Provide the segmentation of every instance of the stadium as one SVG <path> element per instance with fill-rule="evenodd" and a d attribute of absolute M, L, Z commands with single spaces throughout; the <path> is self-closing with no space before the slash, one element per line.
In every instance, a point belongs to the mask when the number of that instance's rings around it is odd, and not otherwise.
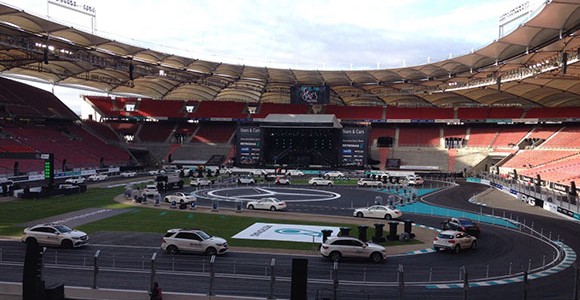
<path fill-rule="evenodd" d="M 440 179 L 478 177 L 515 195 L 516 184 L 528 192 L 525 197 L 534 197 L 534 206 L 551 203 L 553 212 L 579 221 L 577 184 L 580 179 L 580 4 L 575 1 L 553 0 L 532 8 L 528 2 L 502 16 L 500 25 L 520 20 L 521 24 L 492 43 L 465 55 L 427 64 L 394 69 L 325 71 L 258 67 L 214 62 L 173 55 L 114 41 L 39 17 L 6 5 L 0 5 L 0 176 L 4 182 L 49 189 L 69 178 L 99 174 L 114 176 L 126 171 L 146 172 L 170 166 L 186 170 L 209 168 L 225 171 L 233 168 L 246 170 L 302 170 L 314 175 L 336 170 L 357 176 L 370 176 L 382 171 L 414 172 L 424 177 Z M 26 84 L 23 79 L 102 92 L 108 96 L 86 94 L 83 100 L 92 107 L 89 117 L 83 120 L 53 94 Z M 4 197 L 18 188 L 3 184 Z"/>

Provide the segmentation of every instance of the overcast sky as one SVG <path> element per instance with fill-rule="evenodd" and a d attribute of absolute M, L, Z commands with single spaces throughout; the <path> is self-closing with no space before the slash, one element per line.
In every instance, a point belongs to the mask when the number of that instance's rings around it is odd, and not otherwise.
<path fill-rule="evenodd" d="M 75 12 L 71 12 L 55 5 L 48 5 L 46 0 L 0 0 L 3 3 L 40 16 L 49 16 L 55 21 L 122 42 L 188 57 L 221 62 L 278 68 L 334 70 L 339 69 L 366 69 L 389 68 L 424 64 L 462 55 L 485 46 L 498 38 L 498 20 L 500 15 L 524 1 L 520 0 L 388 0 L 376 1 L 314 0 L 264 1 L 236 0 L 132 0 L 73 0 L 80 4 L 86 4 L 96 7 L 96 24 L 91 29 L 91 17 Z M 78 95 L 61 96 L 57 87 L 54 93 L 76 111 L 79 99 Z"/>

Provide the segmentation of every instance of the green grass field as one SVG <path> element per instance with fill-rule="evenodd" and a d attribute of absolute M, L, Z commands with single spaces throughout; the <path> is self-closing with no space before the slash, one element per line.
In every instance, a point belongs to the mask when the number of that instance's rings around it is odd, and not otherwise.
<path fill-rule="evenodd" d="M 166 230 L 173 228 L 200 228 L 213 235 L 220 236 L 226 238 L 231 246 L 307 250 L 311 250 L 314 245 L 307 243 L 231 239 L 232 236 L 256 222 L 314 225 L 342 227 L 350 227 L 353 235 L 358 234 L 356 226 L 351 224 L 333 224 L 318 222 L 282 220 L 267 218 L 243 216 L 235 216 L 216 213 L 211 214 L 189 211 L 163 210 L 151 208 L 131 206 L 119 203 L 113 200 L 115 196 L 123 193 L 123 187 L 109 189 L 93 188 L 81 194 L 54 197 L 46 199 L 18 200 L 0 203 L 0 236 L 19 236 L 24 228 L 23 223 L 46 218 L 51 216 L 93 207 L 98 208 L 131 208 L 129 212 L 86 224 L 77 228 L 89 233 L 109 231 L 152 232 L 160 234 L 160 238 Z M 369 228 L 368 237 L 374 236 L 374 228 Z M 399 242 L 387 242 L 386 246 L 399 244 Z M 415 240 L 406 243 L 421 243 Z"/>

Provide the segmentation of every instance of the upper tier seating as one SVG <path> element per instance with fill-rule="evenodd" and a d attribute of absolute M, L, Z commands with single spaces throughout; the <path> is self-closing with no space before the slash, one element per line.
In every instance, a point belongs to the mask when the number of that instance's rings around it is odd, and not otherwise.
<path fill-rule="evenodd" d="M 327 105 L 325 110 L 325 114 L 334 114 L 338 119 L 345 120 L 384 120 L 383 115 L 384 107 L 380 106 L 345 106 L 331 105 Z"/>
<path fill-rule="evenodd" d="M 447 108 L 425 107 L 398 107 L 390 106 L 386 108 L 386 120 L 397 119 L 426 120 L 443 119 L 453 119 L 454 115 L 453 108 Z"/>
<path fill-rule="evenodd" d="M 79 117 L 54 95 L 50 92 L 15 81 L 0 77 L 0 107 L 4 106 L 4 113 L 13 116 L 19 116 L 38 117 L 64 119 L 73 120 Z"/>
<path fill-rule="evenodd" d="M 310 105 L 300 104 L 292 104 L 270 103 L 261 103 L 258 108 L 258 111 L 251 117 L 256 118 L 266 118 L 270 114 L 307 114 L 310 108 Z"/>
<path fill-rule="evenodd" d="M 245 119 L 249 117 L 246 111 L 246 104 L 242 102 L 222 101 L 201 101 L 199 105 L 194 113 L 187 115 L 193 118 L 224 118 Z"/>

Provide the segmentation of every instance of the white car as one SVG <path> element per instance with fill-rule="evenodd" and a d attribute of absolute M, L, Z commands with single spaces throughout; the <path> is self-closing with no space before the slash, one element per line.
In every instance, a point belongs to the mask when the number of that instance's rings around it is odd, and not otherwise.
<path fill-rule="evenodd" d="M 353 211 L 353 216 L 361 218 L 379 218 L 389 220 L 402 217 L 402 211 L 398 210 L 391 206 L 385 205 L 374 205 L 369 207 L 363 208 L 358 208 Z"/>
<path fill-rule="evenodd" d="M 345 176 L 342 172 L 336 171 L 331 171 L 324 174 L 323 177 L 327 179 L 334 179 L 345 178 Z"/>
<path fill-rule="evenodd" d="M 108 175 L 106 174 L 92 174 L 94 175 L 90 175 L 88 178 L 89 181 L 103 181 L 107 179 L 108 177 Z"/>
<path fill-rule="evenodd" d="M 89 236 L 84 232 L 75 230 L 63 224 L 41 224 L 26 228 L 25 227 L 21 240 L 25 243 L 36 242 L 40 245 L 49 246 L 53 246 L 65 248 L 73 248 L 86 246 L 89 242 Z"/>
<path fill-rule="evenodd" d="M 360 187 L 379 187 L 379 188 L 383 186 L 383 184 L 381 181 L 375 180 L 371 178 L 362 178 L 357 181 L 357 185 Z"/>
<path fill-rule="evenodd" d="M 255 184 L 255 180 L 253 176 L 251 175 L 245 175 L 247 176 L 242 176 L 238 177 L 237 182 L 239 184 Z"/>
<path fill-rule="evenodd" d="M 174 201 L 177 203 L 188 203 L 194 202 L 196 201 L 196 197 L 191 194 L 189 194 L 181 192 L 177 192 L 171 195 L 166 195 L 164 198 L 164 202 L 168 203 L 172 203 Z"/>
<path fill-rule="evenodd" d="M 153 198 L 157 195 L 159 195 L 159 192 L 157 186 L 154 184 L 148 184 L 150 185 L 146 185 L 142 192 L 142 196 L 145 198 Z"/>
<path fill-rule="evenodd" d="M 422 185 L 424 182 L 424 180 L 421 176 L 417 175 L 407 175 L 406 180 L 408 185 Z"/>
<path fill-rule="evenodd" d="M 119 174 L 123 177 L 134 177 L 136 176 L 136 172 L 132 171 L 126 171 Z"/>
<path fill-rule="evenodd" d="M 316 177 L 312 177 L 311 179 L 310 177 L 309 183 L 310 185 L 317 186 L 321 185 L 324 186 L 330 186 L 334 185 L 334 181 L 327 179 Z"/>
<path fill-rule="evenodd" d="M 156 175 L 165 174 L 165 171 L 163 170 L 151 170 L 147 172 L 150 175 Z"/>
<path fill-rule="evenodd" d="M 459 231 L 449 230 L 440 232 L 434 239 L 433 244 L 433 250 L 450 250 L 455 253 L 459 253 L 462 249 L 476 249 L 477 245 L 477 238 L 466 233 Z"/>
<path fill-rule="evenodd" d="M 263 198 L 256 201 L 251 201 L 247 203 L 246 207 L 251 210 L 256 209 L 261 209 L 273 211 L 286 209 L 286 205 L 285 201 L 282 201 L 276 198 L 270 197 L 266 198 Z"/>
<path fill-rule="evenodd" d="M 86 178 L 82 177 L 76 177 L 74 178 L 69 178 L 65 180 L 65 183 L 76 184 L 82 184 L 86 182 Z"/>
<path fill-rule="evenodd" d="M 286 173 L 287 176 L 300 177 L 304 176 L 304 173 L 302 171 L 298 170 L 288 170 Z"/>
<path fill-rule="evenodd" d="M 212 183 L 212 181 L 208 179 L 204 178 L 191 178 L 190 181 L 190 186 L 195 187 L 206 186 L 210 186 Z"/>
<path fill-rule="evenodd" d="M 171 254 L 176 254 L 180 252 L 188 252 L 201 253 L 211 256 L 227 253 L 228 249 L 228 245 L 226 240 L 222 238 L 212 236 L 201 230 L 195 229 L 171 229 L 164 235 L 161 246 L 161 249 Z"/>
<path fill-rule="evenodd" d="M 280 185 L 289 185 L 291 183 L 289 178 L 285 176 L 277 176 L 275 180 L 275 184 Z"/>
<path fill-rule="evenodd" d="M 330 237 L 321 245 L 320 250 L 321 255 L 330 259 L 335 262 L 339 261 L 343 258 L 362 258 L 369 259 L 376 263 L 382 262 L 387 258 L 386 249 L 380 245 L 372 243 L 367 243 L 353 237 Z"/>

